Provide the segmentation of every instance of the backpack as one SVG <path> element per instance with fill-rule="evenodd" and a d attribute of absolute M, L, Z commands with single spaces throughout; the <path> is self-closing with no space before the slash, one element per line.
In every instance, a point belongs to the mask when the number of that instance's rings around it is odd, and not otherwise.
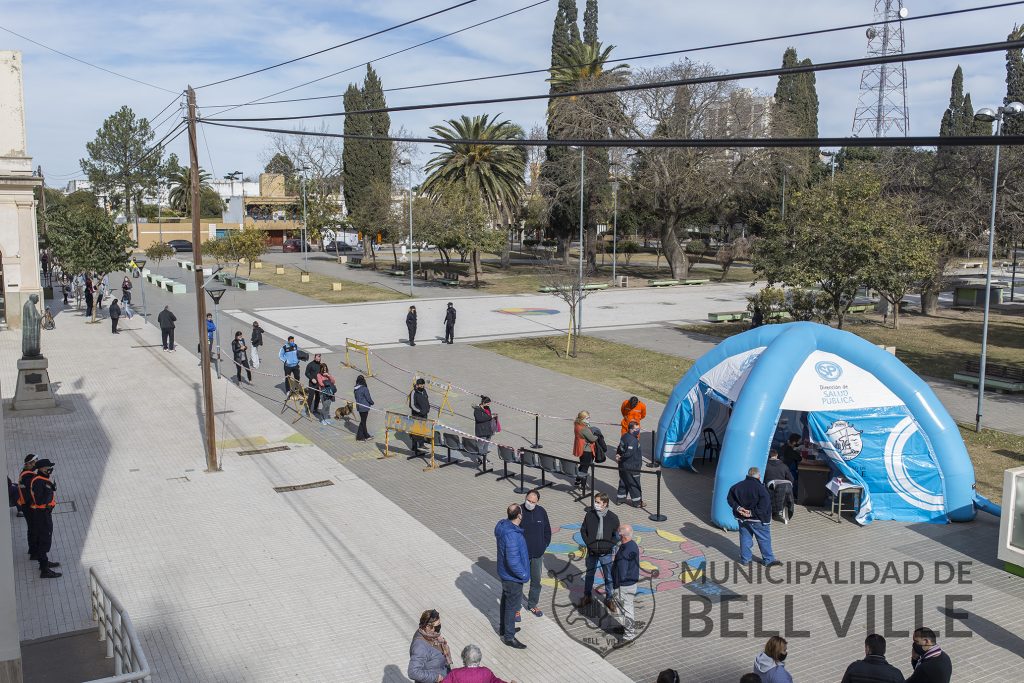
<path fill-rule="evenodd" d="M 18 485 L 11 481 L 11 480 L 8 476 L 8 485 L 9 503 L 9 507 L 16 507 L 19 495 Z"/>

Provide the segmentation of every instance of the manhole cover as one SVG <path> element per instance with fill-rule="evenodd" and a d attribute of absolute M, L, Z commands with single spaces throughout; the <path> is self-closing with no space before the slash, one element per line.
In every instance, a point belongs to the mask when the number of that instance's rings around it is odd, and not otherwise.
<path fill-rule="evenodd" d="M 324 480 L 305 484 L 286 486 L 274 487 L 274 490 L 279 493 L 298 491 L 308 489 L 330 486 L 334 486 L 334 482 L 329 480 Z"/>
<path fill-rule="evenodd" d="M 271 453 L 290 450 L 290 446 L 280 446 L 261 449 L 247 450 L 238 452 L 238 455 L 242 456 Z"/>
<path fill-rule="evenodd" d="M 77 507 L 74 500 L 67 501 L 59 501 L 54 505 L 53 514 L 61 514 L 77 512 Z"/>

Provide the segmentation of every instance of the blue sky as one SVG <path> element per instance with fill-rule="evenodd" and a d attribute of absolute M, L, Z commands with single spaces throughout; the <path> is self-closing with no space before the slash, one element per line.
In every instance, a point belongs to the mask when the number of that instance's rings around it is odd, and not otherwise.
<path fill-rule="evenodd" d="M 456 0 L 294 0 L 290 2 L 198 0 L 155 2 L 37 0 L 33 3 L 0 0 L 0 25 L 94 63 L 176 91 L 282 61 L 454 4 Z M 480 0 L 439 17 L 278 69 L 198 91 L 199 108 L 253 99 L 350 66 L 357 69 L 281 97 L 341 94 L 349 82 L 362 78 L 362 64 L 372 59 L 386 88 L 548 66 L 555 1 L 387 60 L 376 61 L 381 55 L 526 5 L 532 0 Z M 600 37 L 618 57 L 870 21 L 874 0 L 769 1 L 605 0 L 600 5 Z M 126 103 L 141 116 L 153 116 L 173 98 L 170 94 L 96 71 L 0 31 L 0 48 L 24 51 L 29 150 L 54 186 L 78 176 L 78 160 L 105 117 Z M 1000 104 L 1005 90 L 1004 55 L 994 54 L 908 64 L 911 134 L 935 134 L 948 99 L 950 75 L 958 62 L 964 67 L 966 85 L 977 107 Z M 690 56 L 730 72 L 777 66 L 787 44 L 816 62 L 862 57 L 867 43 L 862 29 L 849 32 L 698 53 Z M 1024 5 L 906 25 L 908 51 L 1001 40 L 1024 15 Z M 206 144 L 200 139 L 200 162 L 218 176 L 237 169 L 255 177 L 267 156 L 268 140 L 263 134 L 206 127 Z M 391 105 L 547 92 L 543 73 L 506 79 L 390 93 Z M 824 136 L 849 134 L 858 96 L 859 70 L 818 73 L 818 92 L 821 100 L 820 133 Z M 527 129 L 544 121 L 544 101 L 456 110 L 432 110 L 392 114 L 392 125 L 423 136 L 432 124 L 463 114 L 501 112 Z M 339 110 L 339 99 L 247 108 L 233 113 L 246 116 L 316 113 Z M 908 0 L 911 15 L 989 4 L 986 0 Z M 746 86 L 774 92 L 774 79 L 746 82 Z M 643 68 L 667 63 L 671 58 L 632 62 Z M 183 135 L 170 148 L 187 160 Z M 329 128 L 340 132 L 341 118 L 325 119 Z"/>

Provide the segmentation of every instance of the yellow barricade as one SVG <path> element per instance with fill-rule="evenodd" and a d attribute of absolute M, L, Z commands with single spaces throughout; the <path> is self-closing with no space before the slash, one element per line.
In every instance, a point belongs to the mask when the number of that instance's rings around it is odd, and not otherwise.
<path fill-rule="evenodd" d="M 385 415 L 385 449 L 383 457 L 392 457 L 389 447 L 389 439 L 391 431 L 407 433 L 412 437 L 422 438 L 430 447 L 430 465 L 423 470 L 430 471 L 438 468 L 435 458 L 435 450 L 433 437 L 436 421 L 426 418 L 414 417 L 388 410 Z"/>
<path fill-rule="evenodd" d="M 374 377 L 370 359 L 370 348 L 368 343 L 358 340 L 350 338 L 346 338 L 344 365 L 349 368 L 361 370 L 350 362 L 350 352 L 361 353 L 365 358 L 366 370 L 362 373 L 367 377 Z"/>

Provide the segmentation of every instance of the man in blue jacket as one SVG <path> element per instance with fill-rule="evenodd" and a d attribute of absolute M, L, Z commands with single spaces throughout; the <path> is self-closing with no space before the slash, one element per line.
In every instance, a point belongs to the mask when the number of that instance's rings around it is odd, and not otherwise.
<path fill-rule="evenodd" d="M 618 534 L 621 542 L 614 557 L 612 569 L 612 576 L 615 589 L 615 600 L 623 618 L 624 633 L 623 638 L 628 643 L 636 638 L 634 600 L 640 576 L 640 568 L 639 549 L 633 538 L 634 533 L 631 525 L 624 524 L 618 527 Z"/>
<path fill-rule="evenodd" d="M 288 392 L 288 375 L 293 376 L 296 382 L 300 382 L 298 348 L 294 336 L 289 336 L 286 344 L 283 345 L 279 352 L 279 358 L 283 364 L 284 368 L 285 382 L 285 391 Z"/>
<path fill-rule="evenodd" d="M 753 539 L 756 538 L 765 565 L 773 566 L 781 563 L 776 560 L 772 550 L 770 526 L 772 512 L 770 496 L 765 486 L 761 481 L 759 468 L 751 467 L 745 479 L 733 485 L 728 492 L 727 500 L 739 524 L 740 546 L 740 564 L 749 564 L 752 560 Z"/>
<path fill-rule="evenodd" d="M 521 505 L 513 504 L 507 508 L 507 519 L 499 521 L 494 531 L 497 542 L 497 571 L 502 584 L 502 593 L 500 607 L 500 622 L 499 631 L 505 645 L 518 649 L 525 649 L 526 645 L 516 639 L 515 614 L 521 607 L 523 584 L 530 580 L 530 568 L 528 547 L 521 526 L 523 517 Z"/>

